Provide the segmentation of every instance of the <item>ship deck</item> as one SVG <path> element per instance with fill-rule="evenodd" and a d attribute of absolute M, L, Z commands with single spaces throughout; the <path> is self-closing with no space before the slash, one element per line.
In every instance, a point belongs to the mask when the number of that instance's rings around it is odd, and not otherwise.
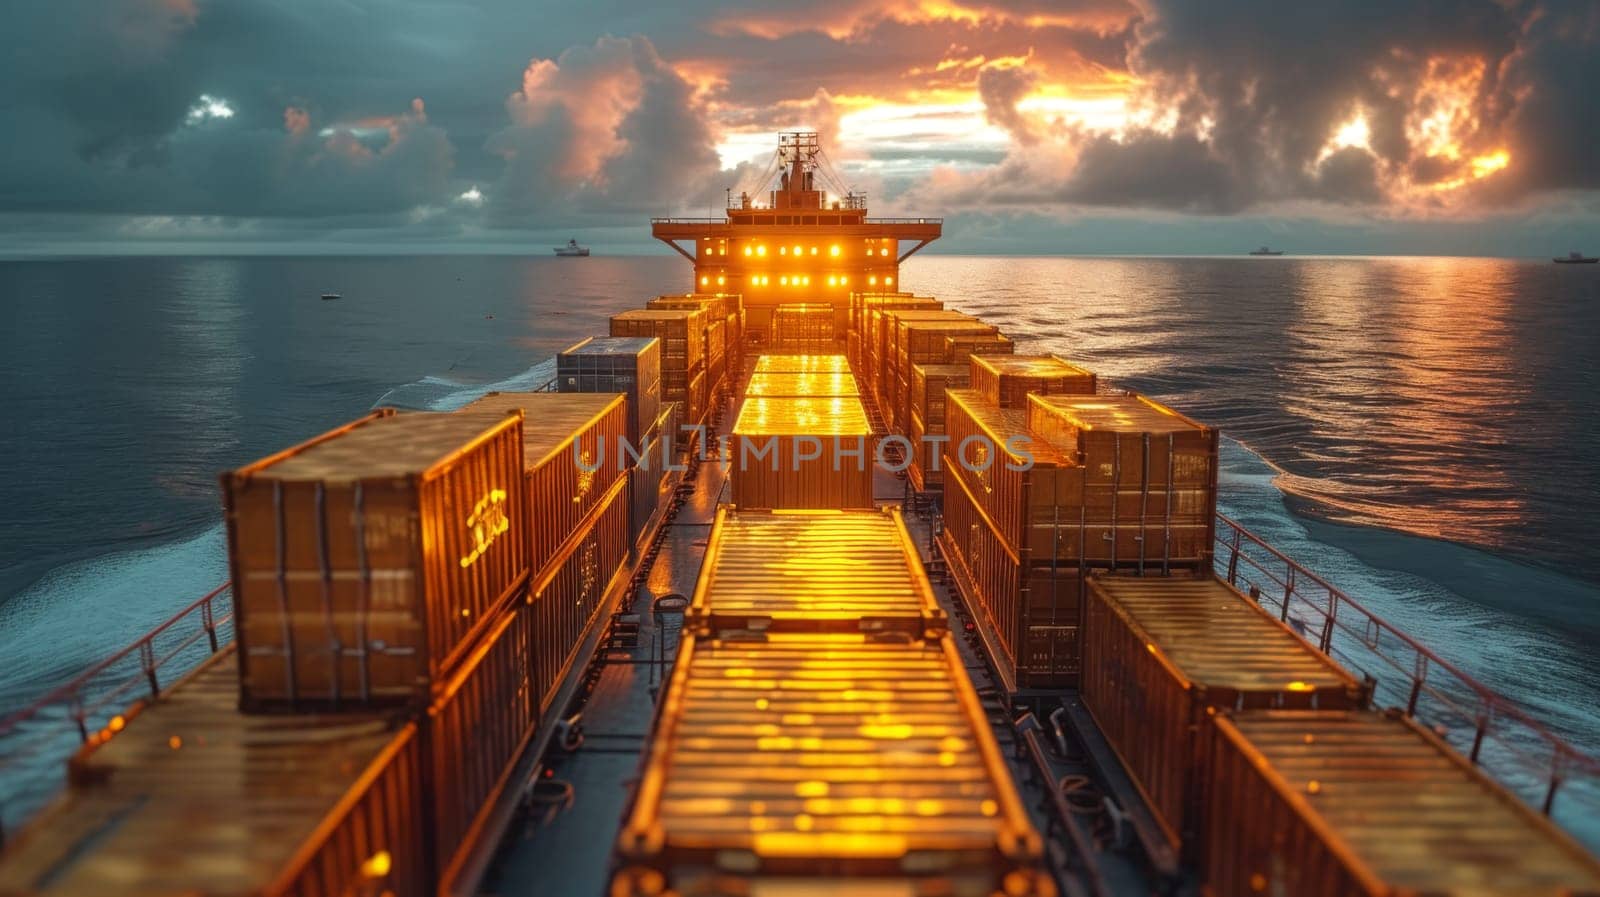
<path fill-rule="evenodd" d="M 728 459 L 700 463 L 689 494 L 674 517 L 664 522 L 660 547 L 631 601 L 638 618 L 637 639 L 601 643 L 591 664 L 592 686 L 579 709 L 584 740 L 575 750 L 565 750 L 552 740 L 519 818 L 509 829 L 479 888 L 483 895 L 531 894 L 600 895 L 607 892 L 614 848 L 655 723 L 657 698 L 670 677 L 688 600 L 695 590 L 719 502 L 727 501 Z M 1008 704 L 986 664 L 983 639 L 935 555 L 929 517 L 912 502 L 904 477 L 879 464 L 874 473 L 874 498 L 877 505 L 900 504 L 940 604 L 959 633 L 958 649 L 1033 821 L 1051 843 L 1051 865 L 1063 895 L 1149 894 L 1146 866 L 1179 870 L 1158 839 L 1130 781 L 1117 789 L 1118 768 L 1104 745 L 1096 752 L 1094 737 L 1071 736 L 1074 724 L 1088 724 L 1074 694 L 1061 692 L 1030 706 Z M 1110 838 L 1128 850 L 1096 851 L 1093 867 L 1085 867 L 1063 844 L 1087 845 Z M 1116 803 L 1130 808 L 1128 818 L 1109 828 L 1098 783 L 1110 781 Z M 724 433 L 736 421 L 742 400 L 733 397 L 723 409 Z M 740 397 L 754 365 L 749 358 L 731 393 Z M 1193 889 L 1179 871 L 1174 894 Z M 1064 831 L 1057 809 L 1072 818 L 1075 831 Z M 1041 774 L 1035 755 L 1049 772 Z"/>

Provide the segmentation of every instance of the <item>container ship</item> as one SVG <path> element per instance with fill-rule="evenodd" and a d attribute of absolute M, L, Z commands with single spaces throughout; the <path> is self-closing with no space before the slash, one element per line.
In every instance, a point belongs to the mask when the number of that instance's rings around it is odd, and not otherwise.
<path fill-rule="evenodd" d="M 536 392 L 491 394 L 451 414 L 384 409 L 220 477 L 231 580 L 132 647 L 0 724 L 11 773 L 23 738 L 64 764 L 64 781 L 5 831 L 0 887 L 3 894 L 428 895 L 502 894 L 715 895 L 1573 895 L 1600 894 L 1600 864 L 1581 838 L 1599 766 L 1517 707 L 1217 511 L 1219 431 L 1062 357 L 1020 352 L 1016 338 L 938 298 L 899 291 L 900 265 L 942 234 L 939 218 L 869 218 L 864 196 L 834 189 L 814 133 L 782 134 L 771 180 L 714 219 L 654 219 L 651 230 L 693 265 L 691 291 L 655 297 L 557 356 L 554 381 Z"/>

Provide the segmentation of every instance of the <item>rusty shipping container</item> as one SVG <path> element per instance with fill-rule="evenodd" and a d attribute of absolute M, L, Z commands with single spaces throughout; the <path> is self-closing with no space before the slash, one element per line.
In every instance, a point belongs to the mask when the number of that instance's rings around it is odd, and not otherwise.
<path fill-rule="evenodd" d="M 1082 491 L 1087 545 L 1101 547 L 1102 554 L 1090 554 L 1093 561 L 1114 566 L 1189 566 L 1209 570 L 1213 553 L 1218 467 L 1218 431 L 1195 422 L 1158 403 L 1140 396 L 1034 396 L 1029 397 L 1028 426 L 1038 437 L 1075 456 L 1084 469 Z"/>
<path fill-rule="evenodd" d="M 872 507 L 876 443 L 860 399 L 852 397 L 810 398 L 780 398 L 750 397 L 745 400 L 734 428 L 729 475 L 733 503 L 744 508 L 808 508 L 831 509 Z"/>
<path fill-rule="evenodd" d="M 1205 768 L 1206 729 L 1215 710 L 1275 708 L 1333 710 L 1364 707 L 1370 690 L 1257 604 L 1208 572 L 1205 576 L 1137 576 L 1102 573 L 1088 577 L 1085 598 L 1082 694 L 1084 703 L 1150 803 L 1170 841 L 1192 855 L 1207 783 L 1193 772 Z"/>
<path fill-rule="evenodd" d="M 780 305 L 774 308 L 771 345 L 779 351 L 810 352 L 832 352 L 837 345 L 835 333 L 835 314 L 833 306 L 819 303 L 796 303 Z"/>
<path fill-rule="evenodd" d="M 747 396 L 789 397 L 813 397 L 858 396 L 859 392 L 853 375 L 846 371 L 783 373 L 754 373 L 747 383 L 745 392 Z"/>
<path fill-rule="evenodd" d="M 1004 758 L 949 636 L 908 643 L 877 640 L 860 634 L 776 634 L 757 640 L 686 635 L 671 677 L 634 801 L 621 830 L 613 895 L 687 893 L 713 876 L 739 893 L 750 893 L 751 880 L 785 878 L 795 893 L 875 893 L 1051 895 L 1054 885 L 1040 870 L 1043 845 L 1018 797 Z"/>
<path fill-rule="evenodd" d="M 530 545 L 523 474 L 523 423 L 520 413 L 397 414 L 385 409 L 221 477 L 241 667 L 241 705 L 253 710 L 427 701 L 432 684 L 441 681 L 477 632 L 527 583 Z"/>
<path fill-rule="evenodd" d="M 943 446 L 946 482 L 960 475 L 998 535 L 1014 553 L 1027 552 L 1042 562 L 1053 558 L 1075 564 L 1085 551 L 1079 525 L 1082 501 L 1082 471 L 1072 459 L 1028 430 L 1026 412 L 989 406 L 974 390 L 946 390 L 946 441 Z M 1086 551 L 1091 558 L 1101 549 L 1090 543 Z"/>
<path fill-rule="evenodd" d="M 630 536 L 631 503 L 628 496 L 628 478 L 616 481 L 595 514 L 590 516 L 587 527 L 564 542 L 549 568 L 531 583 L 529 593 L 533 609 L 533 661 L 534 683 L 541 713 L 548 710 L 582 645 L 601 616 L 630 555 L 632 540 Z"/>
<path fill-rule="evenodd" d="M 1009 693 L 1027 689 L 1058 689 L 1077 685 L 1079 678 L 1079 632 L 1081 620 L 1082 578 L 1078 565 L 1034 561 L 1027 551 L 1018 552 L 1005 544 L 980 508 L 966 482 L 958 474 L 947 476 L 943 498 L 943 531 L 940 543 L 954 578 L 973 613 L 1003 685 Z"/>
<path fill-rule="evenodd" d="M 481 830 L 487 813 L 508 787 L 517 787 L 509 776 L 536 729 L 540 709 L 533 676 L 534 611 L 527 602 L 516 602 L 502 614 L 430 707 L 426 725 L 429 754 L 429 785 L 436 874 L 442 883 L 456 881 L 476 832 Z"/>
<path fill-rule="evenodd" d="M 1003 408 L 1027 410 L 1027 395 L 1093 395 L 1096 390 L 1096 375 L 1086 369 L 1068 363 L 1053 355 L 980 355 L 970 357 L 971 388 L 979 393 L 985 401 Z"/>
<path fill-rule="evenodd" d="M 722 506 L 717 513 L 688 615 L 688 624 L 719 634 L 737 630 L 756 632 L 871 632 L 895 630 L 917 637 L 948 627 L 944 612 L 939 607 L 899 509 L 752 511 Z"/>
<path fill-rule="evenodd" d="M 653 337 L 639 338 L 588 337 L 557 355 L 557 389 L 563 393 L 624 393 L 628 402 L 628 438 L 636 446 L 659 414 L 662 395 L 660 341 Z"/>
<path fill-rule="evenodd" d="M 530 570 L 535 574 L 543 570 L 562 543 L 575 532 L 633 460 L 624 449 L 629 414 L 623 394 L 520 393 L 489 393 L 457 413 L 522 411 L 528 523 L 525 530 L 530 541 Z"/>
<path fill-rule="evenodd" d="M 844 355 L 831 353 L 816 354 L 794 353 L 775 353 L 759 355 L 754 370 L 755 374 L 772 373 L 802 373 L 807 372 L 830 373 L 851 373 L 851 368 Z"/>
<path fill-rule="evenodd" d="M 945 342 L 946 362 L 953 364 L 966 364 L 971 357 L 977 355 L 996 355 L 1013 354 L 1015 350 L 1015 342 L 1003 334 L 995 334 L 971 336 L 947 336 Z"/>
<path fill-rule="evenodd" d="M 1425 728 L 1397 713 L 1257 711 L 1220 715 L 1209 729 L 1208 769 L 1212 793 L 1206 807 L 1204 893 L 1210 897 L 1252 897 L 1259 894 L 1291 894 L 1300 897 L 1389 897 L 1393 895 L 1543 895 L 1553 897 L 1600 894 L 1600 864 L 1547 818 L 1538 815 Z"/>
<path fill-rule="evenodd" d="M 159 702 L 141 702 L 71 758 L 68 789 L 9 839 L 0 872 L 0 893 L 49 895 L 248 894 L 275 897 L 327 897 L 370 889 L 404 897 L 428 897 L 434 893 L 430 879 L 422 740 L 415 723 L 395 723 L 392 714 L 373 711 L 334 715 L 257 716 L 238 713 L 237 654 L 226 649 L 173 685 Z"/>

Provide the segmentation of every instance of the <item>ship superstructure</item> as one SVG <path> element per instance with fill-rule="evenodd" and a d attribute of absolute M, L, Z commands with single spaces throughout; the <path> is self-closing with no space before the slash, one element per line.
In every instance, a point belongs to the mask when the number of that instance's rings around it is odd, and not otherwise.
<path fill-rule="evenodd" d="M 742 294 L 752 336 L 770 333 L 775 309 L 780 305 L 802 303 L 827 305 L 837 310 L 846 308 L 852 292 L 898 290 L 900 266 L 912 255 L 942 235 L 942 218 L 870 218 L 865 195 L 846 188 L 828 162 L 813 131 L 781 133 L 779 146 L 761 179 L 733 196 L 731 190 L 725 218 L 656 218 L 651 221 L 652 234 L 694 264 L 694 288 L 701 292 L 726 292 Z"/>
<path fill-rule="evenodd" d="M 0 723 L 0 761 L 17 781 L 24 744 L 67 752 L 65 786 L 5 839 L 0 894 L 341 895 L 608 894 L 614 897 L 719 897 L 827 893 L 961 897 L 1088 895 L 1600 895 L 1600 862 L 1554 820 L 1591 824 L 1600 764 L 1216 510 L 1219 432 L 1054 355 L 1026 355 L 994 325 L 898 288 L 898 263 L 940 234 L 937 220 L 875 224 L 855 196 L 826 201 L 814 134 L 784 134 L 776 189 L 690 230 L 697 288 L 612 317 L 610 337 L 586 339 L 559 354 L 556 380 L 534 393 L 491 393 L 456 413 L 375 413 L 223 476 L 233 580 L 111 660 Z M 126 658 L 138 658 L 132 677 L 105 679 Z"/>

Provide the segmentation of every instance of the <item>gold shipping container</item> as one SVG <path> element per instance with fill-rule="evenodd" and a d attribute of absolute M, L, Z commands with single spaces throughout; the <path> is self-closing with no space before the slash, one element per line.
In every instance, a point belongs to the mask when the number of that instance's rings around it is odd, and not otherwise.
<path fill-rule="evenodd" d="M 1215 710 L 1282 709 L 1352 710 L 1366 705 L 1369 689 L 1253 601 L 1208 573 L 1205 577 L 1096 574 L 1087 579 L 1081 693 L 1085 705 L 1149 801 L 1172 844 L 1192 849 L 1207 784 L 1192 773 L 1205 767 L 1206 729 Z"/>
<path fill-rule="evenodd" d="M 920 417 L 930 432 L 942 433 L 945 420 L 945 393 L 947 389 L 965 389 L 969 387 L 971 370 L 969 364 L 917 364 L 912 367 L 911 394 L 911 410 Z"/>
<path fill-rule="evenodd" d="M 1260 894 L 1289 894 L 1298 897 L 1389 897 L 1393 895 L 1545 895 L 1551 897 L 1600 894 L 1600 865 L 1567 834 L 1523 804 L 1422 726 L 1395 713 L 1260 711 L 1218 716 L 1208 732 L 1211 796 L 1206 805 L 1204 893 L 1213 897 L 1253 897 Z"/>
<path fill-rule="evenodd" d="M 872 508 L 876 443 L 860 400 L 853 397 L 811 398 L 781 398 L 749 397 L 744 402 L 732 433 L 730 475 L 733 503 L 742 508 L 810 508 L 827 509 Z"/>
<path fill-rule="evenodd" d="M 795 893 L 842 893 L 844 888 L 875 893 L 1051 895 L 1054 885 L 1039 869 L 1044 846 L 1020 802 L 1005 760 L 949 636 L 909 643 L 878 640 L 859 634 L 784 634 L 753 640 L 685 636 L 661 708 L 632 810 L 623 824 L 613 896 L 689 892 L 713 875 L 727 875 L 734 861 L 739 877 L 784 877 Z"/>
<path fill-rule="evenodd" d="M 708 325 L 706 338 L 708 365 L 714 365 L 724 360 L 727 351 L 726 338 L 726 319 L 718 319 Z"/>
<path fill-rule="evenodd" d="M 137 703 L 123 718 L 119 731 L 98 736 L 70 760 L 68 789 L 9 839 L 0 870 L 0 892 L 11 894 L 113 895 L 136 894 L 256 894 L 274 897 L 319 897 L 379 890 L 401 897 L 427 897 L 434 893 L 427 871 L 428 817 L 425 812 L 422 744 L 416 724 L 395 725 L 390 713 L 369 712 L 332 715 L 253 716 L 239 713 L 237 654 L 227 648 L 175 683 L 159 701 Z"/>
<path fill-rule="evenodd" d="M 1013 553 L 1027 552 L 1040 561 L 1053 558 L 1077 564 L 1084 535 L 1080 531 L 1083 474 L 1074 461 L 1028 431 L 1025 412 L 989 406 L 974 390 L 946 390 L 946 441 L 943 446 L 946 483 L 961 475 L 994 529 Z M 1105 550 L 1091 543 L 1086 547 L 1090 557 Z"/>
<path fill-rule="evenodd" d="M 848 372 L 759 373 L 753 374 L 747 384 L 745 394 L 749 396 L 790 397 L 807 397 L 859 396 L 854 377 Z"/>
<path fill-rule="evenodd" d="M 221 477 L 240 654 L 241 705 L 251 710 L 423 701 L 494 613 L 526 585 L 530 545 L 523 474 L 523 423 L 520 413 L 397 414 L 385 409 Z"/>
<path fill-rule="evenodd" d="M 968 336 L 947 336 L 945 340 L 946 362 L 953 364 L 965 364 L 973 355 L 995 355 L 1014 354 L 1016 344 L 1008 337 L 997 333 L 988 335 Z"/>
<path fill-rule="evenodd" d="M 1092 395 L 1096 392 L 1096 375 L 1088 370 L 1068 363 L 1053 355 L 1002 355 L 977 355 L 970 358 L 971 388 L 979 393 L 986 402 L 1008 409 L 1027 409 L 1028 394 L 1051 395 L 1059 394 Z"/>
<path fill-rule="evenodd" d="M 755 374 L 772 373 L 797 373 L 808 372 L 831 373 L 851 373 L 851 368 L 845 356 L 838 354 L 763 354 L 757 360 L 754 370 Z"/>
<path fill-rule="evenodd" d="M 1077 458 L 1084 471 L 1083 495 L 1088 545 L 1109 548 L 1109 556 L 1090 554 L 1093 560 L 1114 565 L 1190 565 L 1209 570 L 1213 553 L 1218 465 L 1218 431 L 1195 422 L 1155 402 L 1139 396 L 1034 396 L 1029 397 L 1028 427 L 1041 438 Z"/>
<path fill-rule="evenodd" d="M 481 826 L 483 817 L 509 784 L 510 772 L 536 730 L 540 710 L 533 679 L 533 609 L 525 602 L 517 602 L 505 610 L 428 711 L 427 726 L 430 762 L 431 815 L 437 874 L 442 882 L 454 881 L 466 856 L 470 832 Z"/>
<path fill-rule="evenodd" d="M 662 343 L 662 370 L 664 379 L 668 370 L 689 371 L 703 360 L 705 353 L 705 331 L 707 315 L 704 307 L 690 309 L 632 309 L 610 317 L 610 335 L 616 337 L 658 337 Z"/>
<path fill-rule="evenodd" d="M 769 632 L 870 632 L 898 629 L 916 638 L 948 627 L 944 612 L 939 607 L 899 509 L 751 511 L 719 508 L 688 615 L 689 624 L 720 635 L 732 631 Z"/>
<path fill-rule="evenodd" d="M 889 391 L 885 401 L 886 408 L 891 409 L 894 421 L 902 420 L 909 411 L 909 384 L 912 377 L 911 369 L 914 364 L 943 363 L 947 360 L 944 351 L 944 340 L 947 335 L 965 334 L 972 335 L 997 332 L 995 327 L 977 320 L 959 321 L 936 321 L 911 317 L 897 317 L 894 354 L 890 370 L 883 378 Z"/>
<path fill-rule="evenodd" d="M 898 360 L 901 356 L 899 333 L 902 321 L 937 322 L 966 325 L 978 323 L 988 332 L 996 332 L 992 325 L 984 325 L 973 316 L 960 311 L 928 308 L 887 308 L 874 310 L 869 313 L 870 340 L 868 350 L 876 361 L 876 367 L 870 372 L 880 403 L 889 402 L 894 387 L 891 381 L 899 374 Z M 942 362 L 942 358 L 926 359 L 931 362 Z"/>
<path fill-rule="evenodd" d="M 927 433 L 919 413 L 912 411 L 906 435 L 911 444 L 906 474 L 913 490 L 923 492 L 939 487 L 942 482 L 942 453 L 936 454 L 935 446 L 926 441 Z M 932 461 L 936 456 L 940 459 L 936 466 Z"/>
<path fill-rule="evenodd" d="M 629 480 L 620 478 L 604 498 L 600 509 L 590 518 L 587 528 L 565 542 L 548 569 L 531 583 L 529 592 L 534 614 L 533 672 L 540 713 L 548 710 L 587 635 L 601 617 L 601 611 L 619 573 L 623 572 L 631 550 Z"/>
<path fill-rule="evenodd" d="M 781 304 L 774 309 L 771 345 L 781 351 L 818 352 L 829 352 L 836 346 L 835 325 L 835 311 L 832 305 L 814 303 Z"/>
<path fill-rule="evenodd" d="M 942 546 L 953 576 L 979 623 L 1004 686 L 1010 693 L 1022 689 L 1058 689 L 1077 685 L 1079 673 L 1079 636 L 1082 581 L 1078 566 L 1033 561 L 1026 552 L 1019 553 L 1006 546 L 975 502 L 972 492 L 957 473 L 945 478 Z"/>
<path fill-rule="evenodd" d="M 870 374 L 876 371 L 875 367 L 866 365 L 867 361 L 881 358 L 885 344 L 883 324 L 883 313 L 887 311 L 900 310 L 910 311 L 914 310 L 935 311 L 944 309 L 944 302 L 925 296 L 885 296 L 869 295 L 861 298 L 853 328 L 860 336 L 856 362 L 861 365 L 860 373 Z M 869 384 L 867 388 L 876 389 L 875 385 Z"/>
<path fill-rule="evenodd" d="M 491 393 L 464 408 L 465 413 L 522 411 L 530 541 L 530 571 L 542 571 L 560 545 L 576 530 L 587 515 L 592 512 L 632 459 L 622 453 L 629 420 L 623 394 L 531 393 Z"/>

